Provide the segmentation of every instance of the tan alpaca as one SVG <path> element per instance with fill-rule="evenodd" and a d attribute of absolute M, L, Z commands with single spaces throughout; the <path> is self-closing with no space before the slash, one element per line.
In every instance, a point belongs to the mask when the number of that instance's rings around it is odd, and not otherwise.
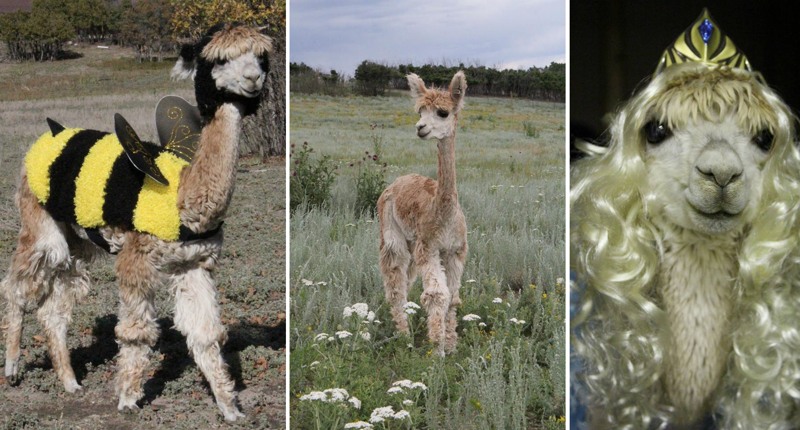
<path fill-rule="evenodd" d="M 404 309 L 410 289 L 419 271 L 422 277 L 423 290 L 421 301 L 428 314 L 428 336 L 436 346 L 436 353 L 441 356 L 454 351 L 457 339 L 456 329 L 457 325 L 456 309 L 461 303 L 459 296 L 460 281 L 468 250 L 465 219 L 460 207 L 456 188 L 455 147 L 456 121 L 463 105 L 467 84 L 463 72 L 459 71 L 453 78 L 447 91 L 426 88 L 424 83 L 415 73 L 407 76 L 412 95 L 416 100 L 415 110 L 421 115 L 416 125 L 417 135 L 423 139 L 437 139 L 438 165 L 437 181 L 414 174 L 400 177 L 384 191 L 377 204 L 381 230 L 380 251 L 380 268 L 383 275 L 386 299 L 391 304 L 391 314 L 399 332 L 409 333 L 407 317 Z"/>
<path fill-rule="evenodd" d="M 223 239 L 222 229 L 210 237 L 187 241 L 165 241 L 153 235 L 106 224 L 98 230 L 113 252 L 119 252 L 115 267 L 119 278 L 120 298 L 119 321 L 115 330 L 120 348 L 116 386 L 119 411 L 138 410 L 137 402 L 143 397 L 143 380 L 149 360 L 148 355 L 159 336 L 154 304 L 155 290 L 167 280 L 175 294 L 175 325 L 187 338 L 188 348 L 207 380 L 226 420 L 233 421 L 244 416 L 235 405 L 234 385 L 221 354 L 221 348 L 228 337 L 220 319 L 216 288 L 211 272 L 217 261 Z M 199 144 L 191 164 L 180 172 L 177 201 L 181 224 L 195 233 L 212 232 L 221 225 L 233 193 L 241 122 L 251 102 L 262 90 L 265 74 L 262 65 L 271 47 L 270 39 L 256 30 L 240 26 L 222 25 L 211 29 L 200 43 L 184 47 L 172 76 L 194 77 L 198 103 L 204 118 Z M 67 391 L 71 393 L 81 391 L 70 363 L 66 334 L 72 307 L 84 297 L 89 287 L 88 263 L 100 248 L 87 240 L 86 230 L 77 225 L 56 221 L 31 191 L 28 172 L 23 167 L 21 184 L 15 199 L 22 219 L 18 243 L 9 271 L 1 285 L 7 305 L 3 324 L 6 332 L 6 378 L 12 384 L 18 379 L 23 310 L 26 302 L 35 301 L 38 305 L 37 315 L 45 331 L 54 368 Z"/>

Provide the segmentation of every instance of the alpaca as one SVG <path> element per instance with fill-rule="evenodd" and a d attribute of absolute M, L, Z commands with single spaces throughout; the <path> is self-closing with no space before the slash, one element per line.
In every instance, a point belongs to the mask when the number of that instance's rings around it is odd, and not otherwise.
<path fill-rule="evenodd" d="M 799 324 L 797 279 L 800 274 L 800 176 L 800 161 L 791 111 L 750 67 L 749 63 L 706 12 L 666 51 L 651 82 L 620 109 L 612 125 L 609 148 L 594 148 L 589 158 L 573 164 L 571 196 L 571 267 L 586 288 L 580 314 L 573 320 L 572 344 L 583 368 L 577 391 L 590 410 L 590 428 L 693 428 L 713 414 L 718 429 L 797 428 L 799 422 L 796 368 L 800 365 L 797 330 Z M 708 45 L 686 47 L 687 41 Z"/>
<path fill-rule="evenodd" d="M 415 109 L 421 118 L 416 124 L 417 136 L 422 139 L 437 139 L 438 155 L 437 181 L 414 174 L 403 176 L 394 181 L 381 195 L 377 204 L 380 226 L 380 268 L 383 276 L 386 300 L 391 306 L 391 312 L 398 331 L 407 334 L 409 330 L 405 308 L 409 291 L 419 270 L 422 276 L 424 291 L 420 299 L 428 314 L 428 337 L 436 346 L 436 353 L 440 356 L 455 350 L 457 339 L 456 329 L 457 325 L 456 308 L 462 303 L 459 297 L 460 281 L 467 254 L 466 223 L 458 201 L 455 166 L 455 139 L 457 118 L 463 106 L 467 84 L 463 72 L 459 71 L 454 76 L 447 91 L 425 87 L 423 80 L 413 73 L 406 77 L 416 102 Z"/>
<path fill-rule="evenodd" d="M 96 131 L 65 128 L 49 120 L 51 131 L 42 136 L 29 152 L 21 173 L 21 183 L 15 199 L 22 225 L 10 268 L 1 286 L 7 304 L 3 324 L 6 337 L 5 377 L 12 385 L 18 381 L 23 309 L 30 300 L 38 304 L 37 316 L 44 329 L 53 366 L 67 393 L 82 392 L 70 363 L 66 334 L 73 306 L 82 300 L 89 288 L 88 266 L 95 254 L 101 254 L 99 245 L 117 257 L 115 266 L 120 286 L 119 320 L 115 332 L 120 347 L 116 385 L 119 411 L 138 410 L 137 402 L 143 397 L 143 380 L 150 350 L 159 337 L 154 304 L 155 289 L 168 280 L 175 295 L 175 325 L 187 338 L 188 348 L 207 380 L 225 420 L 232 421 L 244 416 L 236 407 L 234 385 L 220 351 L 228 336 L 221 322 L 212 272 L 218 259 L 223 237 L 221 226 L 234 189 L 240 127 L 244 115 L 253 112 L 265 78 L 267 56 L 271 49 L 271 39 L 258 31 L 235 23 L 213 26 L 197 44 L 184 46 L 172 76 L 194 78 L 199 111 L 197 118 L 203 125 L 194 146 L 160 148 L 154 144 L 139 141 L 131 127 L 118 116 L 116 135 Z M 140 172 L 142 160 L 160 167 L 154 172 Z M 134 145 L 126 158 L 122 146 Z"/>

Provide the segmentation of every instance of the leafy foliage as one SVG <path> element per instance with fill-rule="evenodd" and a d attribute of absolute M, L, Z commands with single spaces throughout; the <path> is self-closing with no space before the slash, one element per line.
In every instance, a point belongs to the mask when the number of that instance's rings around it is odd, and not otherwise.
<path fill-rule="evenodd" d="M 171 19 L 171 27 L 174 35 L 192 38 L 198 38 L 207 29 L 220 22 L 222 17 L 227 21 L 234 21 L 255 26 L 266 26 L 270 33 L 282 31 L 285 27 L 285 20 L 286 0 L 247 0 L 243 1 L 235 0 L 170 0 L 175 11 Z"/>
<path fill-rule="evenodd" d="M 0 40 L 6 42 L 9 57 L 14 60 L 24 60 L 47 61 L 57 59 L 62 49 L 62 43 L 76 35 L 65 14 L 60 12 L 57 8 L 51 8 L 49 3 L 54 0 L 35 0 L 31 12 L 19 11 L 13 13 L 0 15 Z"/>
<path fill-rule="evenodd" d="M 383 95 L 388 88 L 389 84 L 392 79 L 399 79 L 403 77 L 398 70 L 388 66 L 365 60 L 357 68 L 355 72 L 356 93 L 367 96 L 374 96 Z"/>
<path fill-rule="evenodd" d="M 313 150 L 305 141 L 296 151 L 294 143 L 290 155 L 292 159 L 292 169 L 290 185 L 290 208 L 292 212 L 302 204 L 306 204 L 310 207 L 320 206 L 329 198 L 331 187 L 336 177 L 335 167 L 329 155 L 324 155 L 316 159 L 312 158 Z"/>

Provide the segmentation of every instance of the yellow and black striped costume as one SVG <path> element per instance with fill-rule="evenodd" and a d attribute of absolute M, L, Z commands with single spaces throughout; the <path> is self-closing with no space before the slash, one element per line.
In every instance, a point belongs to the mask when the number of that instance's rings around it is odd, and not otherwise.
<path fill-rule="evenodd" d="M 177 204 L 177 195 L 181 170 L 190 163 L 170 151 L 148 142 L 142 142 L 153 156 L 158 167 L 170 185 L 162 185 L 135 168 L 128 159 L 116 134 L 72 128 L 44 133 L 31 148 L 25 159 L 29 187 L 54 220 L 75 224 L 87 229 L 94 229 L 105 226 L 113 226 L 152 234 L 164 240 L 171 241 L 181 240 L 185 231 L 181 226 Z"/>

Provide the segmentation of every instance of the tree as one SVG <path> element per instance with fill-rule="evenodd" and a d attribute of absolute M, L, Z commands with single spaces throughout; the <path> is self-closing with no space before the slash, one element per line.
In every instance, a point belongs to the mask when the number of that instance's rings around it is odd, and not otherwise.
<path fill-rule="evenodd" d="M 58 2 L 63 0 L 35 0 L 32 5 L 32 12 L 20 11 L 0 16 L 0 40 L 5 41 L 8 48 L 9 58 L 16 60 L 22 60 L 31 59 L 35 61 L 45 61 L 57 59 L 62 50 L 62 44 L 66 41 L 75 36 L 73 29 L 66 17 L 60 10 Z"/>
<path fill-rule="evenodd" d="M 170 0 L 139 0 L 126 12 L 120 27 L 122 37 L 136 48 L 135 56 L 138 63 L 147 60 L 151 61 L 155 58 L 161 61 L 165 52 L 174 48 L 176 44 L 172 38 L 171 25 L 173 10 Z"/>

